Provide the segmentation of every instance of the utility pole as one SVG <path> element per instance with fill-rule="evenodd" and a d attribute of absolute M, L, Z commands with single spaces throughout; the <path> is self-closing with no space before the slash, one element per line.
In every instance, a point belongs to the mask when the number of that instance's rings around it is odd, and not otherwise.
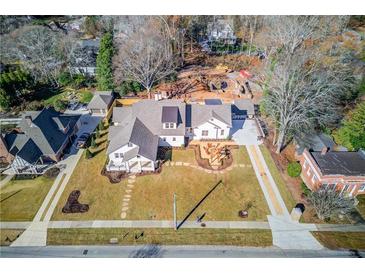
<path fill-rule="evenodd" d="M 177 223 L 176 208 L 176 195 L 174 192 L 173 197 L 173 206 L 174 222 L 174 230 L 177 230 Z"/>

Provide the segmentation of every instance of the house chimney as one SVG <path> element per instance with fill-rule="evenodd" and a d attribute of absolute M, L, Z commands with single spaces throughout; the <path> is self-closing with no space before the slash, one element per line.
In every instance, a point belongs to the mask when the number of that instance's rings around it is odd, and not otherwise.
<path fill-rule="evenodd" d="M 323 147 L 321 151 L 321 155 L 324 155 L 328 152 L 329 148 L 327 147 Z"/>
<path fill-rule="evenodd" d="M 32 126 L 32 117 L 30 116 L 25 116 L 25 120 L 28 125 L 31 126 Z"/>

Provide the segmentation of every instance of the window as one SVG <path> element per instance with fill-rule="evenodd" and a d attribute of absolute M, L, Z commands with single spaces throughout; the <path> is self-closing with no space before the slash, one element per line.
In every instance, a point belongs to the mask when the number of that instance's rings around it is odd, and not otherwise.
<path fill-rule="evenodd" d="M 174 137 L 173 136 L 172 141 L 176 141 L 176 137 Z"/>
<path fill-rule="evenodd" d="M 365 184 L 361 184 L 359 190 L 360 191 L 365 191 Z"/>
<path fill-rule="evenodd" d="M 119 153 L 114 153 L 115 158 L 119 158 Z"/>
<path fill-rule="evenodd" d="M 312 178 L 312 182 L 314 183 L 317 179 L 316 175 L 314 174 Z"/>
<path fill-rule="evenodd" d="M 306 168 L 307 164 L 307 160 L 305 160 L 303 166 L 303 168 Z"/>
<path fill-rule="evenodd" d="M 224 129 L 221 130 L 221 135 L 224 135 Z"/>
<path fill-rule="evenodd" d="M 341 193 L 347 192 L 350 186 L 351 185 L 346 184 L 343 188 Z"/>
<path fill-rule="evenodd" d="M 168 129 L 170 125 L 170 123 L 165 123 L 165 128 Z"/>
<path fill-rule="evenodd" d="M 208 136 L 208 130 L 202 130 L 202 136 Z"/>
<path fill-rule="evenodd" d="M 132 143 L 128 142 L 128 147 L 132 147 L 134 145 Z"/>

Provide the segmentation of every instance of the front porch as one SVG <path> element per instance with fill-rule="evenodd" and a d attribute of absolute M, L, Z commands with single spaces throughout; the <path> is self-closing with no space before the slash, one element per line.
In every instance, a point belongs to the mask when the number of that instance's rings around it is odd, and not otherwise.
<path fill-rule="evenodd" d="M 106 167 L 107 172 L 108 171 L 122 171 L 130 173 L 139 173 L 147 171 L 154 171 L 157 164 L 153 161 L 132 160 L 124 162 L 116 163 L 111 160 L 110 160 Z"/>

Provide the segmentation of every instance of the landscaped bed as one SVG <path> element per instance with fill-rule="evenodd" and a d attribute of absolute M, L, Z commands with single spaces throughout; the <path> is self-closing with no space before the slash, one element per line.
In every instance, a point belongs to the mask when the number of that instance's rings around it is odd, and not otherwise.
<path fill-rule="evenodd" d="M 94 229 L 82 228 L 76 229 L 48 229 L 47 241 L 47 245 L 105 245 L 110 244 L 110 238 L 118 238 L 118 245 L 138 245 L 149 244 L 180 245 L 224 245 L 247 246 L 272 246 L 272 236 L 270 230 L 238 229 L 211 229 L 207 228 L 201 229 L 180 229 L 176 231 L 171 228 L 148 228 L 144 229 L 130 228 L 100 228 Z"/>
<path fill-rule="evenodd" d="M 330 249 L 352 249 L 356 250 L 358 249 L 365 250 L 365 232 L 338 232 L 323 231 L 319 232 L 311 232 L 317 239 L 321 244 Z"/>
<path fill-rule="evenodd" d="M 44 176 L 40 176 L 34 179 L 18 180 L 13 180 L 4 186 L 0 191 L 0 221 L 31 221 L 34 217 L 53 183 L 54 178 L 48 178 Z"/>
<path fill-rule="evenodd" d="M 206 213 L 202 221 L 208 220 L 266 220 L 269 210 L 251 164 L 245 146 L 239 149 L 233 150 L 234 164 L 241 164 L 245 167 L 236 167 L 221 174 L 213 174 L 200 169 L 187 166 L 163 166 L 161 174 L 137 176 L 132 191 L 127 213 L 126 220 L 173 220 L 172 208 L 173 194 L 177 194 L 177 211 L 178 219 L 183 219 L 221 179 L 223 181 L 216 188 L 200 205 L 191 215 L 189 220 L 195 220 L 197 216 Z M 101 171 L 106 161 L 105 151 L 101 151 L 94 157 L 88 160 L 82 157 L 77 165 L 55 210 L 52 220 L 92 220 L 121 219 L 122 205 L 126 187 L 126 179 L 117 184 L 111 184 L 107 177 L 101 175 Z M 89 211 L 84 213 L 65 214 L 60 211 L 65 204 L 68 197 L 72 190 L 80 190 L 81 194 L 79 199 L 80 203 L 89 205 Z M 173 151 L 173 160 L 194 163 L 194 153 L 188 149 Z M 238 212 L 249 207 L 249 216 L 245 219 L 239 217 Z"/>

